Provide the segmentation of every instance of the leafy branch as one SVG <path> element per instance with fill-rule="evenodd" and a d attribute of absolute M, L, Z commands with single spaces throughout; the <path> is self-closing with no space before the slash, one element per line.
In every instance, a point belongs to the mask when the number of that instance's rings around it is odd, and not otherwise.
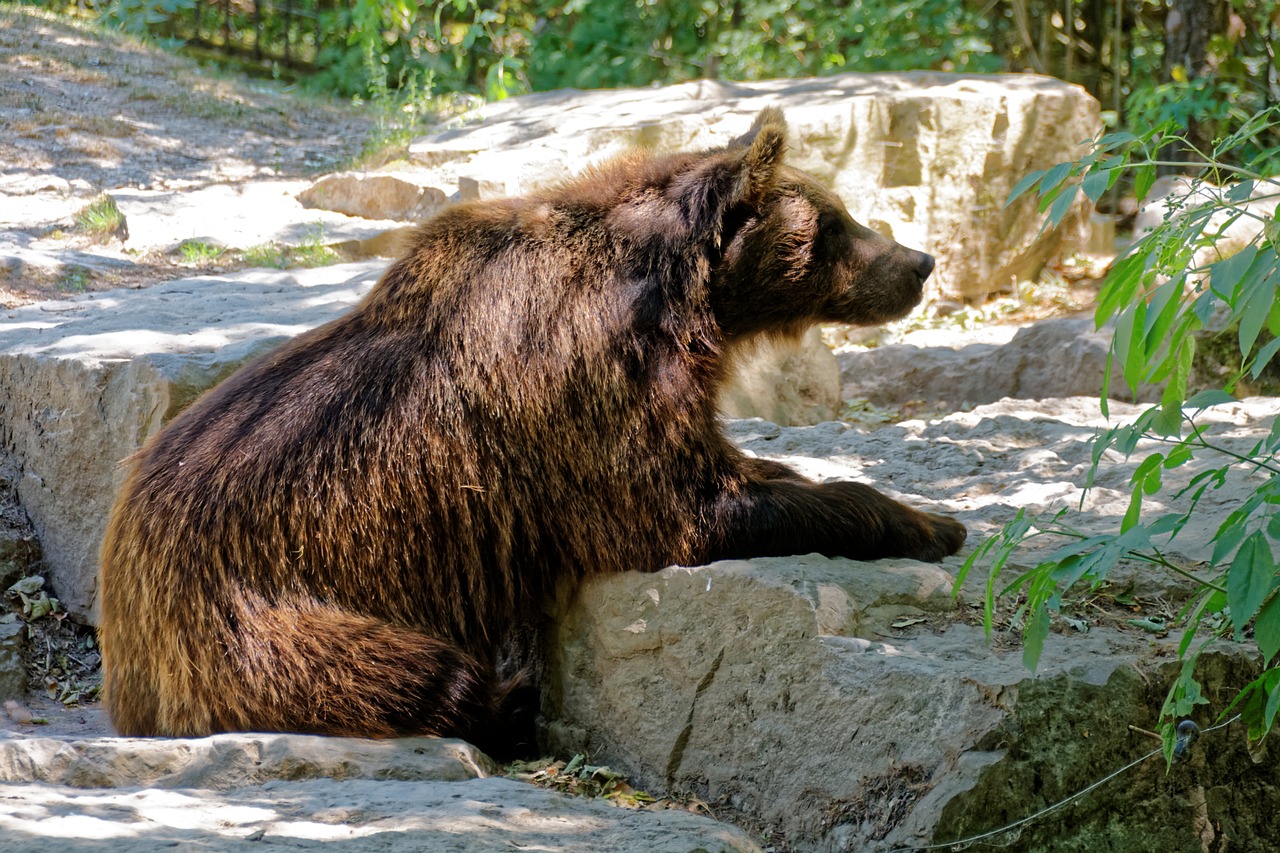
<path fill-rule="evenodd" d="M 1082 582 L 1096 589 L 1122 560 L 1140 561 L 1195 583 L 1196 591 L 1177 619 L 1184 629 L 1178 650 L 1182 665 L 1161 711 L 1167 755 L 1171 755 L 1173 719 L 1205 702 L 1193 673 L 1200 653 L 1229 636 L 1240 642 L 1250 629 L 1262 653 L 1264 672 L 1235 698 L 1252 737 L 1261 739 L 1273 726 L 1280 708 L 1280 580 L 1273 543 L 1280 540 L 1280 419 L 1273 420 L 1269 435 L 1243 453 L 1207 438 L 1204 411 L 1236 401 L 1233 392 L 1246 375 L 1256 380 L 1280 350 L 1280 231 L 1274 218 L 1280 183 L 1251 166 L 1232 165 L 1223 159 L 1280 127 L 1280 106 L 1253 115 L 1201 156 L 1200 174 L 1164 199 L 1164 220 L 1116 259 L 1101 285 L 1095 317 L 1097 325 L 1114 329 L 1100 406 L 1106 416 L 1112 366 L 1118 365 L 1125 384 L 1136 395 L 1141 387 L 1162 387 L 1160 402 L 1131 422 L 1103 431 L 1092 439 L 1092 463 L 1084 488 L 1089 491 L 1109 451 L 1128 460 L 1141 455 L 1130 478 L 1130 502 L 1117 532 L 1088 536 L 1068 524 L 1068 508 L 1043 519 L 1022 512 L 972 553 L 957 577 L 956 590 L 977 565 L 988 567 L 983 625 L 990 636 L 997 599 L 1021 592 L 1027 597 L 1014 616 L 1023 626 L 1025 664 L 1033 671 L 1038 665 L 1053 613 L 1060 611 L 1064 593 Z M 1084 158 L 1028 174 L 1015 186 L 1006 205 L 1034 190 L 1047 227 L 1057 227 L 1081 195 L 1094 203 L 1128 172 L 1140 204 L 1153 188 L 1161 153 L 1171 145 L 1196 150 L 1171 121 L 1142 134 L 1112 133 L 1098 138 Z M 1232 468 L 1252 479 L 1252 491 L 1216 528 L 1208 571 L 1196 572 L 1169 558 L 1160 543 L 1173 541 L 1190 520 L 1202 514 L 1201 498 L 1226 484 Z M 1233 330 L 1240 359 L 1234 373 L 1221 387 L 1190 393 L 1198 333 L 1211 328 Z M 1028 542 L 1046 535 L 1072 540 L 1001 588 L 999 578 Z M 1151 518 L 1143 511 L 1148 498 L 1170 492 L 1187 508 Z M 1245 217 L 1259 224 L 1244 245 L 1227 246 L 1227 230 Z M 1175 491 L 1166 475 L 1197 460 L 1203 468 Z"/>

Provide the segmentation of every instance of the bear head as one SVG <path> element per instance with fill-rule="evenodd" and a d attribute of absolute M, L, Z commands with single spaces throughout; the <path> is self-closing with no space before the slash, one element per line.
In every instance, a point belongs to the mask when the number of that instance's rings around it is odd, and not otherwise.
<path fill-rule="evenodd" d="M 932 256 L 906 248 L 855 222 L 839 198 L 811 176 L 784 164 L 786 125 L 780 109 L 764 109 L 748 133 L 723 150 L 710 153 L 681 180 L 686 192 L 696 198 L 691 207 L 701 206 L 701 217 L 715 249 L 708 284 L 709 298 L 719 326 L 729 341 L 761 334 L 797 335 L 815 323 L 825 322 L 870 325 L 900 319 L 922 300 L 924 283 L 935 267 Z"/>

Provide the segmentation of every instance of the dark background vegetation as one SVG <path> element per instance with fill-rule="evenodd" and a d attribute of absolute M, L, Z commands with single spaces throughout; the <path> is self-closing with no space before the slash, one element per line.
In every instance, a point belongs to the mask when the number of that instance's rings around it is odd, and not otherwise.
<path fill-rule="evenodd" d="M 214 51 L 256 72 L 291 79 L 315 90 L 358 97 L 410 88 L 416 93 L 478 92 L 491 100 L 529 91 L 665 84 L 700 78 L 744 80 L 863 71 L 933 70 L 978 72 L 1025 71 L 1047 74 L 1080 84 L 1100 100 L 1113 127 L 1153 126 L 1173 118 L 1203 150 L 1225 129 L 1280 101 L 1280 4 L 1273 0 L 757 0 L 661 2 L 654 0 L 571 0 L 567 2 L 356 0 L 49 0 L 38 5 L 90 15 L 186 50 Z M 1274 133 L 1259 144 L 1280 146 Z"/>

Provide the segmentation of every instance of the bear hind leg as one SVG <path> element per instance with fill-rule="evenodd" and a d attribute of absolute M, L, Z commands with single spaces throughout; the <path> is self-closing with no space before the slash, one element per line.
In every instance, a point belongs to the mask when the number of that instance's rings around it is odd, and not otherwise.
<path fill-rule="evenodd" d="M 532 753 L 538 693 L 522 674 L 500 681 L 492 668 L 448 641 L 330 605 L 305 600 L 271 603 L 259 600 L 245 604 L 226 659 L 232 668 L 225 695 L 233 698 L 213 714 L 215 730 L 272 730 L 361 737 L 435 735 L 464 738 L 498 759 Z"/>

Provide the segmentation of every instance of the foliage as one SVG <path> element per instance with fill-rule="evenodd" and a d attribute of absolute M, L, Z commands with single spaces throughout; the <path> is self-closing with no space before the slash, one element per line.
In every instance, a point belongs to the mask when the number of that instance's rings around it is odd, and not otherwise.
<path fill-rule="evenodd" d="M 250 267 L 283 269 L 297 267 L 309 268 L 329 265 L 340 262 L 342 258 L 336 251 L 324 242 L 322 223 L 317 223 L 308 233 L 303 241 L 295 246 L 280 245 L 274 241 L 250 247 L 240 253 L 241 260 Z"/>
<path fill-rule="evenodd" d="M 125 217 L 112 196 L 104 193 L 98 196 L 74 215 L 75 226 L 77 230 L 96 239 L 103 239 L 111 235 L 120 235 L 127 234 Z"/>
<path fill-rule="evenodd" d="M 1222 31 L 1206 35 L 1203 62 L 1188 68 L 1175 56 L 1163 57 L 1164 72 L 1148 58 L 1145 67 L 1130 70 L 1134 83 L 1126 95 L 1124 111 L 1129 125 L 1155 127 L 1170 121 L 1197 144 L 1230 134 L 1230 128 L 1243 126 L 1253 114 L 1265 111 L 1280 100 L 1280 59 L 1274 47 L 1280 37 L 1280 14 L 1273 0 L 1223 0 L 1218 11 L 1227 24 Z M 1258 170 L 1270 175 L 1280 171 L 1280 134 L 1273 126 L 1242 142 L 1231 151 L 1232 162 L 1264 161 Z"/>
<path fill-rule="evenodd" d="M 1195 594 L 1179 616 L 1184 630 L 1178 651 L 1183 664 L 1162 711 L 1166 747 L 1173 748 L 1172 720 L 1204 702 L 1195 675 L 1196 657 L 1227 635 L 1241 640 L 1250 628 L 1263 654 L 1265 672 L 1237 698 L 1252 738 L 1260 738 L 1273 727 L 1280 705 L 1280 582 L 1274 543 L 1280 540 L 1280 418 L 1275 419 L 1268 436 L 1243 453 L 1211 440 L 1201 417 L 1207 408 L 1231 402 L 1235 385 L 1247 376 L 1255 379 L 1280 350 L 1280 229 L 1274 219 L 1280 184 L 1246 168 L 1226 164 L 1227 155 L 1248 149 L 1280 125 L 1280 107 L 1255 114 L 1216 145 L 1202 164 L 1202 178 L 1168 199 L 1165 221 L 1119 257 L 1102 283 L 1096 311 L 1097 325 L 1115 322 L 1111 353 L 1131 391 L 1148 384 L 1164 384 L 1163 399 L 1132 422 L 1105 431 L 1093 439 L 1090 485 L 1107 452 L 1141 457 L 1131 479 L 1130 504 L 1117 533 L 1089 536 L 1073 528 L 1065 508 L 1049 518 L 1029 518 L 1022 513 L 970 555 L 957 581 L 957 588 L 974 566 L 987 564 L 985 623 L 989 633 L 996 598 L 1020 592 L 1025 664 L 1035 669 L 1054 614 L 1070 588 L 1086 582 L 1096 588 L 1122 560 L 1138 560 L 1195 582 Z M 1140 201 L 1152 187 L 1160 151 L 1190 144 L 1174 120 L 1142 134 L 1116 133 L 1103 136 L 1085 158 L 1028 175 L 1012 191 L 1010 201 L 1034 187 L 1051 224 L 1061 219 L 1069 202 L 1081 191 L 1094 202 L 1125 173 L 1132 173 Z M 1211 564 L 1200 569 L 1183 565 L 1165 553 L 1208 492 L 1224 485 L 1235 468 L 1251 477 L 1252 494 L 1223 521 L 1214 535 Z M 1215 323 L 1234 330 L 1239 358 L 1237 371 L 1220 387 L 1190 393 L 1197 332 Z M 1005 584 L 999 578 L 1021 546 L 1043 535 L 1071 540 L 1042 562 Z M 1225 226 L 1246 215 L 1259 220 L 1259 234 L 1239 252 L 1225 256 L 1214 249 Z M 1185 501 L 1185 510 L 1151 517 L 1142 510 L 1148 497 L 1170 494 Z M 1196 464 L 1186 486 L 1174 490 L 1165 477 Z"/>
<path fill-rule="evenodd" d="M 101 17 L 104 22 L 136 35 L 144 35 L 180 15 L 195 12 L 198 0 L 115 0 L 102 7 Z"/>
<path fill-rule="evenodd" d="M 974 5 L 943 0 L 905 0 L 835 3 L 812 0 L 743 0 L 730 4 L 699 2 L 684 4 L 645 3 L 632 0 L 600 0 L 590 3 L 540 4 L 539 17 L 548 23 L 534 41 L 529 73 L 535 87 L 648 85 L 703 77 L 742 80 L 829 73 L 846 70 L 907 70 L 912 69 L 999 70 L 1003 63 L 990 46 L 990 20 Z"/>
<path fill-rule="evenodd" d="M 218 259 L 225 251 L 224 247 L 199 240 L 191 239 L 182 242 L 178 247 L 178 251 L 184 262 L 191 264 L 202 264 Z"/>

